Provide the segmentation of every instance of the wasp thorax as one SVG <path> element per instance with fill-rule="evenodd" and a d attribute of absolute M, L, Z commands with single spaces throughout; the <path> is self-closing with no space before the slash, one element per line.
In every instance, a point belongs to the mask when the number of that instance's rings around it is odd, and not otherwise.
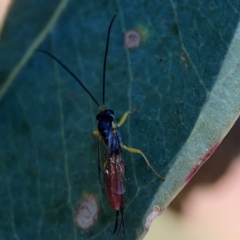
<path fill-rule="evenodd" d="M 98 123 L 98 130 L 104 138 L 107 138 L 109 133 L 110 128 L 111 130 L 113 119 L 114 121 L 114 114 L 113 110 L 103 110 L 105 111 L 101 111 L 96 117 L 96 118 L 99 122 Z"/>

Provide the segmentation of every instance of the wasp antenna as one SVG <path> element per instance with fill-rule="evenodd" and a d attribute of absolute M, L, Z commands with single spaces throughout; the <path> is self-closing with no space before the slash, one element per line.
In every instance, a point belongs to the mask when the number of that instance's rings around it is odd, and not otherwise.
<path fill-rule="evenodd" d="M 82 87 L 88 94 L 97 105 L 99 107 L 100 107 L 99 103 L 97 101 L 90 92 L 84 85 L 76 76 L 69 68 L 58 59 L 50 53 L 46 51 L 38 49 L 36 50 L 35 51 L 44 53 L 52 58 L 57 62 L 72 76 Z"/>
<path fill-rule="evenodd" d="M 103 71 L 103 90 L 102 95 L 103 105 L 105 105 L 105 79 L 106 67 L 107 57 L 109 42 L 111 28 L 114 20 L 116 16 L 115 14 L 111 21 L 108 29 L 107 40 L 106 45 L 104 58 Z"/>

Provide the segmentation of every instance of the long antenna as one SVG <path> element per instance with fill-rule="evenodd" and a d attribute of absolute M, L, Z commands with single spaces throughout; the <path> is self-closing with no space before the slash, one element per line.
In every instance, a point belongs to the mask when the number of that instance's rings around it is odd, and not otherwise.
<path fill-rule="evenodd" d="M 116 16 L 115 14 L 114 17 L 112 19 L 108 29 L 107 40 L 106 45 L 104 58 L 103 71 L 103 88 L 102 95 L 103 105 L 105 105 L 105 79 L 106 67 L 107 57 L 109 42 L 111 28 L 114 20 Z"/>
<path fill-rule="evenodd" d="M 36 51 L 44 53 L 52 58 L 57 62 L 72 76 L 82 87 L 88 94 L 97 105 L 99 107 L 100 107 L 99 103 L 97 101 L 90 92 L 84 85 L 76 76 L 72 71 L 58 59 L 54 56 L 48 52 L 43 50 L 37 49 Z"/>

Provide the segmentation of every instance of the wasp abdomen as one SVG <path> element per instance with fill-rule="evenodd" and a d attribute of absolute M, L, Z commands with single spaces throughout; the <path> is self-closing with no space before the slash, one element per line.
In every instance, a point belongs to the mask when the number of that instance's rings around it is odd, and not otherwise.
<path fill-rule="evenodd" d="M 116 155 L 118 156 L 113 156 L 109 157 L 106 168 L 107 172 L 106 172 L 108 192 L 109 201 L 111 206 L 114 210 L 119 210 L 120 208 L 123 204 L 123 195 L 126 189 L 125 190 L 124 181 L 125 181 L 124 177 L 125 171 L 125 167 L 123 162 L 122 155 Z"/>

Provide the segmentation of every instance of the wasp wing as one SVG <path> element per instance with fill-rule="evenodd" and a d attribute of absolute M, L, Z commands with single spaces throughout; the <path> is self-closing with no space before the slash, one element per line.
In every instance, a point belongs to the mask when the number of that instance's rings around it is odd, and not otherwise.
<path fill-rule="evenodd" d="M 108 148 L 104 142 L 101 136 L 97 136 L 98 152 L 98 170 L 99 180 L 103 194 L 106 196 L 107 196 L 106 181 L 106 164 L 110 153 Z"/>
<path fill-rule="evenodd" d="M 122 151 L 120 143 L 119 133 L 117 128 L 117 130 L 110 130 L 109 132 L 107 144 L 104 140 L 100 133 L 97 137 L 98 145 L 98 167 L 99 179 L 103 193 L 107 196 L 107 192 L 111 191 L 112 192 L 120 195 L 124 193 L 126 189 L 125 185 L 126 181 L 124 177 L 125 171 L 125 167 L 122 155 Z M 106 190 L 107 185 L 107 191 Z"/>
<path fill-rule="evenodd" d="M 125 166 L 123 160 L 122 155 L 110 155 L 107 164 L 107 168 L 106 175 L 107 181 L 106 181 L 108 188 L 108 192 L 114 193 L 115 194 L 122 195 L 125 191 L 126 190 L 125 183 L 126 182 L 124 176 L 125 170 Z"/>
<path fill-rule="evenodd" d="M 120 195 L 124 193 L 126 189 L 125 184 L 126 183 L 124 175 L 125 175 L 125 166 L 123 158 L 121 144 L 120 145 L 121 139 L 120 133 L 117 127 L 116 129 L 112 129 L 109 131 L 108 146 L 110 153 L 107 166 L 108 174 L 108 184 L 107 182 L 108 187 L 108 191 L 112 191 L 116 194 Z"/>

